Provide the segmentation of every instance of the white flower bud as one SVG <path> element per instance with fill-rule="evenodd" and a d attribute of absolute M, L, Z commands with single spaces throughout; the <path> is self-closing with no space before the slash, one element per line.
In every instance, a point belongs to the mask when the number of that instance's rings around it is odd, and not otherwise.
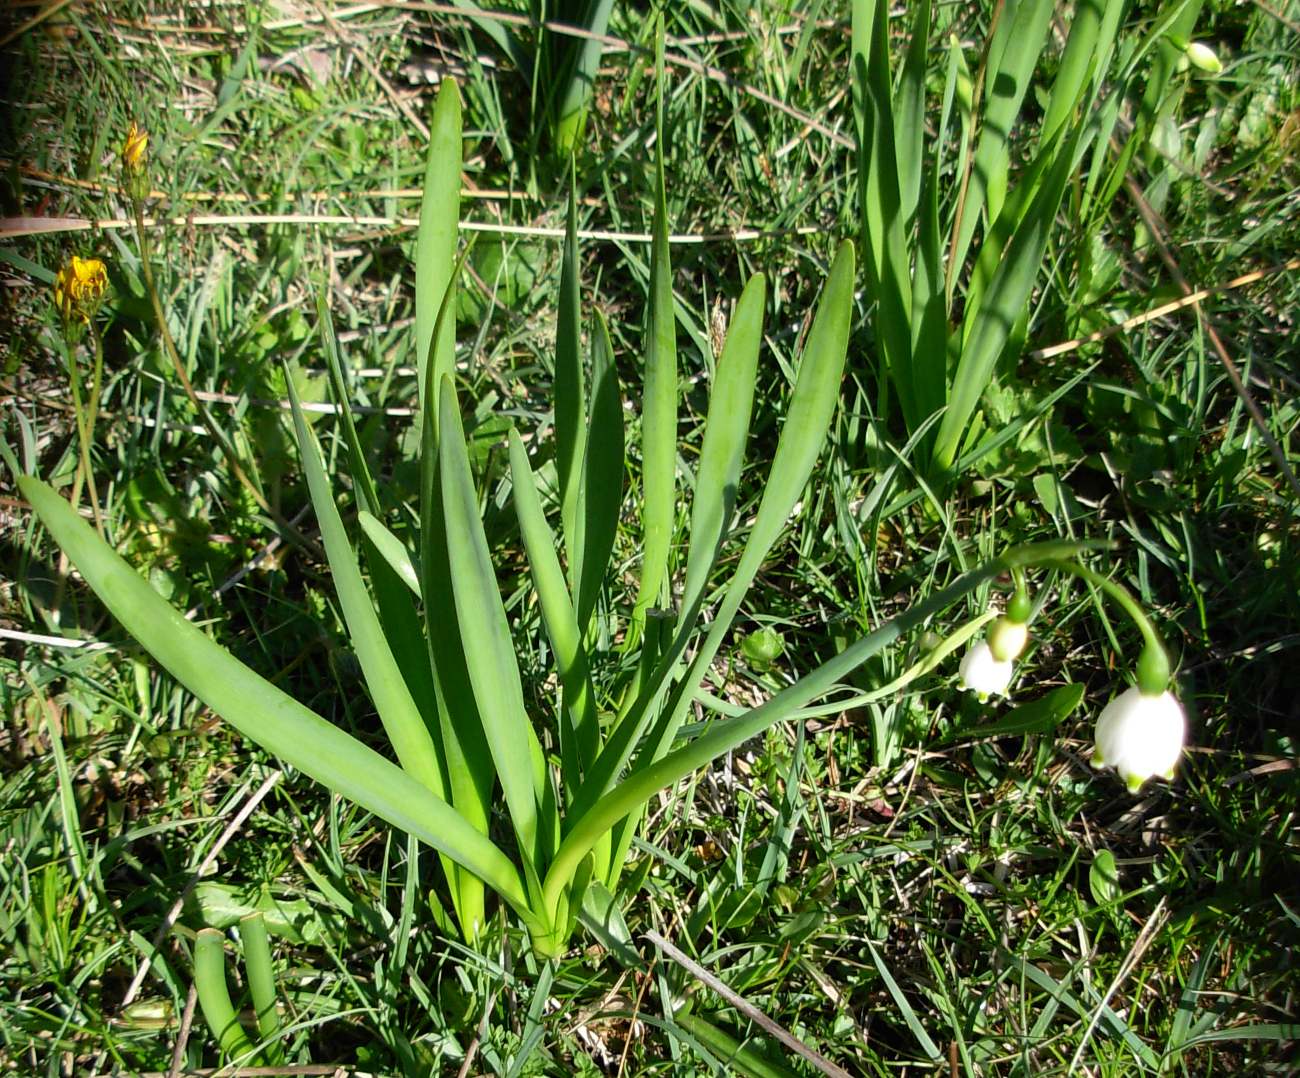
<path fill-rule="evenodd" d="M 1019 657 L 1026 646 L 1028 639 L 1028 626 L 1024 622 L 1016 621 L 1004 616 L 997 619 L 989 631 L 987 638 L 993 656 L 997 661 L 1010 662 Z"/>
<path fill-rule="evenodd" d="M 1113 766 L 1134 793 L 1148 778 L 1159 775 L 1170 780 L 1183 748 L 1186 735 L 1186 719 L 1181 705 L 1169 691 L 1147 696 L 1136 686 L 1125 691 L 1109 703 L 1098 718 L 1095 734 L 1095 746 L 1092 762 L 1095 767 Z"/>
<path fill-rule="evenodd" d="M 1186 46 L 1184 53 L 1191 65 L 1202 71 L 1216 75 L 1222 72 L 1223 68 L 1222 64 L 1214 50 L 1202 42 L 1192 42 Z"/>
<path fill-rule="evenodd" d="M 1006 696 L 1014 671 L 1013 662 L 996 660 L 987 641 L 981 641 L 969 649 L 963 657 L 959 667 L 959 685 L 961 689 L 975 692 L 982 701 L 993 695 Z"/>

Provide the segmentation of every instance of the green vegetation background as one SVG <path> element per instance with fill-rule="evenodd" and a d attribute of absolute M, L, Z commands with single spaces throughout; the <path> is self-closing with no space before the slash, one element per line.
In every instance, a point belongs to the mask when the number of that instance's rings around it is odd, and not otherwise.
<path fill-rule="evenodd" d="M 564 959 L 547 991 L 508 952 L 474 956 L 432 930 L 423 896 L 433 864 L 363 815 L 288 774 L 271 785 L 195 887 L 194 872 L 275 766 L 161 676 L 63 567 L 6 476 L 0 477 L 0 745 L 0 1059 L 19 1074 L 168 1071 L 182 1020 L 194 930 L 261 904 L 271 919 L 286 1016 L 285 1061 L 420 1073 L 523 1074 L 726 1072 L 729 1047 L 704 1042 L 667 1002 L 692 980 L 639 937 L 651 928 L 672 939 L 793 1034 L 853 1073 L 1284 1073 L 1295 1064 L 1300 576 L 1296 504 L 1205 334 L 1212 323 L 1291 462 L 1300 402 L 1295 268 L 1300 170 L 1300 7 L 1207 3 L 1198 30 L 1227 64 L 1217 79 L 1188 73 L 1135 178 L 1188 282 L 1208 288 L 1260 269 L 1267 275 L 1126 333 L 1006 372 L 982 404 L 987 426 L 1012 423 L 1084 367 L 1085 380 L 938 503 L 896 504 L 917 483 L 860 403 L 875 400 L 872 341 L 854 337 L 838 437 L 748 605 L 749 627 L 780 630 L 786 649 L 771 664 L 736 645 L 714 678 L 717 694 L 745 704 L 792 677 L 959 565 L 1010 543 L 1065 535 L 1120 539 L 1119 575 L 1156 614 L 1174 652 L 1193 743 L 1175 782 L 1129 797 L 1114 777 L 1087 768 L 1091 721 L 1126 669 L 1130 632 L 1077 587 L 1054 593 L 1020 677 L 1019 700 L 1069 680 L 1086 686 L 1085 707 L 1049 733 L 988 737 L 990 714 L 940 673 L 882 715 L 851 712 L 775 733 L 663 799 L 634 853 L 649 874 L 626 916 L 650 970 L 629 972 L 595 944 Z M 164 595 L 307 704 L 359 732 L 372 722 L 319 559 L 278 542 L 190 411 L 160 351 L 117 183 L 116 150 L 131 118 L 149 129 L 160 282 L 188 372 L 284 517 L 314 528 L 284 409 L 283 358 L 305 400 L 326 398 L 314 294 L 326 282 L 378 470 L 397 489 L 415 489 L 409 450 L 411 239 L 433 81 L 455 73 L 466 97 L 466 222 L 481 229 L 459 314 L 464 401 L 507 606 L 525 628 L 537 616 L 501 493 L 504 416 L 530 432 L 546 428 L 564 188 L 531 87 L 487 34 L 460 16 L 415 5 L 149 5 L 62 5 L 26 31 L 35 6 L 6 13 L 3 216 L 103 220 L 94 230 L 0 238 L 3 436 L 18 446 L 26 416 L 41 475 L 69 483 L 78 453 L 48 282 L 69 253 L 105 258 L 112 283 L 95 472 L 115 543 Z M 754 459 L 770 446 L 796 340 L 837 239 L 855 231 L 846 13 L 837 4 L 670 4 L 667 171 L 683 374 L 683 437 L 699 426 L 714 323 L 755 269 L 772 282 Z M 586 290 L 612 324 L 625 395 L 635 399 L 645 291 L 653 114 L 647 12 L 617 7 L 578 164 Z M 1062 230 L 1034 310 L 1028 347 L 1042 348 L 1139 315 L 1180 293 L 1130 197 L 1096 236 Z M 811 1072 L 709 991 L 692 989 L 693 1009 L 793 1073 Z M 747 893 L 770 850 L 789 858 L 789 876 L 759 904 L 723 900 Z M 216 1065 L 216 1049 L 199 1023 L 184 1041 L 180 1066 Z M 874 766 L 873 718 L 903 731 L 888 766 Z M 952 15 L 965 40 L 981 41 L 989 12 L 975 5 Z M 189 895 L 175 931 L 154 951 L 157 930 L 182 894 Z M 524 651 L 520 661 L 541 695 L 547 656 Z M 40 644 L 33 636 L 102 639 L 106 650 Z M 1071 246 L 1085 245 L 1092 278 L 1081 287 Z M 888 659 L 863 674 L 879 683 L 896 672 Z M 145 957 L 153 966 L 123 1007 Z"/>

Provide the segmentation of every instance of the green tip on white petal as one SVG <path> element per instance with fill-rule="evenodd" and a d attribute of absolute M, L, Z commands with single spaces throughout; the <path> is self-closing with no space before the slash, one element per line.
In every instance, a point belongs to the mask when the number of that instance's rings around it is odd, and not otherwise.
<path fill-rule="evenodd" d="M 1139 791 L 1146 780 L 1142 777 L 1135 774 L 1125 776 L 1125 783 L 1130 794 L 1135 794 Z"/>

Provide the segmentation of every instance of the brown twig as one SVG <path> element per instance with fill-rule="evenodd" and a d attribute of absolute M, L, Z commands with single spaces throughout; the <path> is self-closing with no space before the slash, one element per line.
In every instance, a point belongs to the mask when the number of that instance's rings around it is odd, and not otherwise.
<path fill-rule="evenodd" d="M 1245 385 L 1236 366 L 1207 312 L 1196 301 L 1195 305 L 1202 320 L 1204 330 L 1239 399 L 1245 407 L 1265 444 L 1297 499 L 1300 499 L 1300 483 L 1290 465 L 1282 448 L 1269 429 L 1267 420 Z M 1124 182 L 1131 199 L 1151 234 L 1161 257 L 1181 292 L 1187 297 L 1193 295 L 1193 290 L 1183 274 L 1167 240 L 1164 222 L 1145 198 L 1133 176 L 1127 176 Z"/>
<path fill-rule="evenodd" d="M 215 862 L 224 847 L 234 836 L 261 802 L 279 781 L 282 776 L 282 771 L 274 770 L 263 781 L 254 793 L 250 795 L 235 815 L 231 819 L 197 868 L 157 929 L 151 942 L 151 952 L 157 952 L 166 936 L 179 916 L 190 893 Z M 134 1001 L 152 965 L 147 955 L 146 960 L 139 967 L 123 999 L 121 1007 L 126 1008 Z M 271 1073 L 291 1073 L 283 1071 L 272 1071 Z"/>
<path fill-rule="evenodd" d="M 848 1073 L 800 1041 L 702 966 L 691 959 L 655 930 L 644 932 L 643 937 L 653 944 L 664 954 L 680 965 L 730 1005 L 822 1073 L 833 1078 L 849 1078 Z"/>
<path fill-rule="evenodd" d="M 1087 344 L 1097 342 L 1138 327 L 1164 316 L 1192 306 L 1196 306 L 1204 299 L 1251 284 L 1273 275 L 1300 269 L 1300 258 L 1295 258 L 1285 263 L 1241 275 L 1222 284 L 1200 289 L 1186 294 L 1178 300 L 1171 301 L 1116 324 L 1075 339 L 1028 352 L 1027 358 L 1043 359 L 1074 351 Z"/>
<path fill-rule="evenodd" d="M 168 1073 L 168 1078 L 178 1078 L 181 1072 L 185 1050 L 191 1030 L 197 1001 L 197 982 L 191 981 L 182 1015 L 180 1027 L 173 1050 L 170 1067 Z"/>

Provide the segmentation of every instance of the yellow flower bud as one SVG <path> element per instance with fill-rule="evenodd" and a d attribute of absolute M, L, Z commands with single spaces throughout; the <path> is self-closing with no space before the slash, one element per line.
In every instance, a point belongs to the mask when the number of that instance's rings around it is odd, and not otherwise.
<path fill-rule="evenodd" d="M 137 172 L 142 170 L 147 149 L 148 133 L 138 127 L 136 123 L 132 120 L 121 151 L 121 157 L 124 168 L 128 173 Z"/>
<path fill-rule="evenodd" d="M 87 325 L 97 310 L 107 288 L 108 281 L 105 264 L 97 259 L 83 259 L 74 254 L 58 273 L 54 287 L 54 301 L 66 328 L 78 328 Z"/>

